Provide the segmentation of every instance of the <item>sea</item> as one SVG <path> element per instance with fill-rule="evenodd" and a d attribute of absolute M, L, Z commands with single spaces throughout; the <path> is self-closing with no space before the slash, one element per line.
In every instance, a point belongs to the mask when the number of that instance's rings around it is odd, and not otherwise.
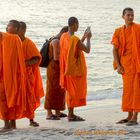
<path fill-rule="evenodd" d="M 122 10 L 127 7 L 132 7 L 135 12 L 135 22 L 140 22 L 140 0 L 0 0 L 0 31 L 4 32 L 7 24 L 9 20 L 14 19 L 26 22 L 27 26 L 27 30 L 26 35 L 34 41 L 39 51 L 45 41 L 45 40 L 57 34 L 63 26 L 67 25 L 68 17 L 74 16 L 78 18 L 79 22 L 79 28 L 76 34 L 81 38 L 87 26 L 91 26 L 92 35 L 91 44 L 91 50 L 90 54 L 85 54 L 86 61 L 87 65 L 87 81 L 88 85 L 87 92 L 87 103 L 99 101 L 100 104 L 104 103 L 108 103 L 111 101 L 112 104 L 115 104 L 115 100 L 117 99 L 121 101 L 122 89 L 122 81 L 121 76 L 117 74 L 117 72 L 113 70 L 112 63 L 113 58 L 112 53 L 112 49 L 111 40 L 114 30 L 118 27 L 124 24 L 122 17 Z M 43 82 L 44 92 L 46 87 L 46 69 L 42 68 L 40 69 Z M 41 100 L 41 106 L 43 107 L 44 100 Z"/>

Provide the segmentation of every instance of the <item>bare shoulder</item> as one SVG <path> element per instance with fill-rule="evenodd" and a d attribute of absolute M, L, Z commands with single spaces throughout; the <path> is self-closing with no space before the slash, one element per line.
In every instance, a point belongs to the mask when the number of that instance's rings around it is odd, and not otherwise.
<path fill-rule="evenodd" d="M 58 46 L 59 44 L 59 39 L 53 39 L 52 42 L 53 47 L 54 46 Z"/>

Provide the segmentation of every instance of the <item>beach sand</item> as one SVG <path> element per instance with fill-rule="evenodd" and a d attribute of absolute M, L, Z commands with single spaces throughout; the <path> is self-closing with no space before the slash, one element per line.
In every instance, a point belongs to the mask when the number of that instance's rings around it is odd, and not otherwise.
<path fill-rule="evenodd" d="M 89 103 L 87 106 L 82 108 L 76 109 L 75 113 L 86 119 L 86 121 L 82 122 L 68 122 L 66 117 L 60 120 L 53 120 L 55 121 L 45 119 L 46 115 L 46 113 L 43 109 L 43 111 L 39 110 L 36 112 L 36 116 L 35 120 L 40 123 L 40 126 L 35 128 L 29 126 L 28 121 L 27 119 L 22 119 L 17 121 L 17 130 L 13 130 L 8 132 L 2 133 L 0 133 L 0 140 L 47 140 L 80 140 L 109 140 L 107 139 L 118 140 L 131 139 L 135 140 L 136 139 L 140 139 L 140 126 L 139 124 L 135 126 L 127 126 L 123 124 L 115 124 L 115 122 L 121 119 L 126 117 L 127 113 L 122 113 L 120 100 L 108 100 L 104 101 L 98 101 Z M 2 121 L 0 121 L 0 122 L 0 127 L 4 126 Z"/>

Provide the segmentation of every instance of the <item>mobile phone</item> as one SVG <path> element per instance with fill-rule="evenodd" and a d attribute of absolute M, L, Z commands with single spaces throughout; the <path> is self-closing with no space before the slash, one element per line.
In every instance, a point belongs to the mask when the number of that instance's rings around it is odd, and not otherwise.
<path fill-rule="evenodd" d="M 89 29 L 92 27 L 88 26 L 87 27 L 86 32 L 88 32 L 88 34 L 91 30 Z"/>

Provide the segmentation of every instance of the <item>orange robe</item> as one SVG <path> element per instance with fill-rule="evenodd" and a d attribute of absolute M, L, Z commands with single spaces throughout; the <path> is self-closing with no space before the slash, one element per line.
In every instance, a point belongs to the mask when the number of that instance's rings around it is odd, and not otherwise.
<path fill-rule="evenodd" d="M 113 36 L 112 40 L 112 44 L 116 47 L 117 47 L 119 51 L 120 61 L 120 62 L 123 67 L 125 72 L 122 76 L 123 82 L 123 86 L 122 105 L 122 110 L 127 112 L 131 111 L 140 112 L 140 71 L 140 25 L 135 23 L 134 23 L 126 29 L 125 26 L 124 26 L 116 30 Z"/>
<path fill-rule="evenodd" d="M 60 69 L 59 60 L 56 60 L 56 62 L 53 58 L 53 48 L 52 43 L 50 43 L 49 50 L 49 57 L 51 61 L 50 61 L 49 65 L 48 65 L 46 70 L 47 74 L 46 87 L 46 92 L 44 108 L 50 110 L 52 109 L 57 110 L 64 110 L 65 108 L 65 92 L 64 88 L 61 88 L 60 84 L 59 86 L 60 76 Z"/>
<path fill-rule="evenodd" d="M 74 36 L 69 37 L 68 32 L 63 34 L 60 40 L 60 83 L 61 87 L 65 88 L 66 90 L 66 98 L 67 106 L 70 108 L 87 105 L 86 104 L 87 85 L 87 81 L 86 77 L 87 73 L 86 68 L 86 64 L 83 52 L 78 49 L 77 46 L 78 41 L 80 41 L 79 38 L 73 35 Z M 81 68 L 81 71 L 79 75 L 78 71 L 79 73 L 79 68 Z M 82 65 L 80 65 L 79 61 L 81 61 Z M 73 53 L 73 55 L 70 54 Z M 74 63 L 74 64 L 72 63 L 73 61 Z M 78 60 L 78 65 L 77 63 Z M 80 56 L 80 60 L 79 58 Z"/>
<path fill-rule="evenodd" d="M 26 110 L 26 101 L 25 74 L 25 64 L 22 47 L 22 43 L 17 35 L 13 35 L 5 33 L 2 33 L 2 40 L 0 40 L 0 118 L 3 120 L 15 120 L 21 118 L 21 117 L 24 113 Z"/>
<path fill-rule="evenodd" d="M 26 83 L 27 103 L 26 105 L 27 109 L 26 113 L 24 114 L 26 118 L 33 119 L 34 117 L 34 112 L 36 108 L 40 106 L 40 98 L 44 96 L 43 86 L 42 85 L 42 81 L 40 73 L 39 66 L 41 60 L 41 56 L 38 50 L 35 45 L 30 39 L 26 38 L 25 39 L 23 42 L 23 49 L 25 60 L 29 60 L 34 57 L 36 57 L 40 58 L 40 60 L 37 64 L 30 66 L 26 66 Z"/>

